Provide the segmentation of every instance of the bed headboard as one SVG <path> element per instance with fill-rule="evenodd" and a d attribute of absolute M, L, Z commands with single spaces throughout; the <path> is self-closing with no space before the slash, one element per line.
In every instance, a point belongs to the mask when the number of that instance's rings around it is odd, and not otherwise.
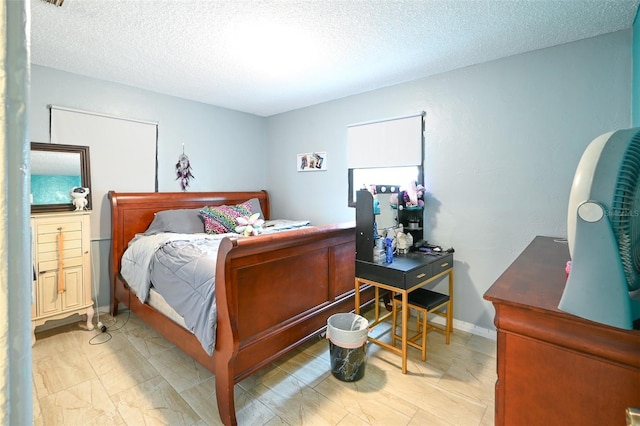
<path fill-rule="evenodd" d="M 164 192 L 142 193 L 119 193 L 115 191 L 109 191 L 108 195 L 111 205 L 111 249 L 110 253 L 111 279 L 115 279 L 119 271 L 121 257 L 131 239 L 138 233 L 144 232 L 152 222 L 156 212 L 165 210 L 222 205 L 233 205 L 242 203 L 252 198 L 257 198 L 260 202 L 262 211 L 265 219 L 270 219 L 270 209 L 268 193 L 263 191 L 231 192 Z"/>

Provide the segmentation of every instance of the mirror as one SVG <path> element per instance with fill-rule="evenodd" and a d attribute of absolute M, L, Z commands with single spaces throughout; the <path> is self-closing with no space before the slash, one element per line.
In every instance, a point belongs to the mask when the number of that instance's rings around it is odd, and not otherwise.
<path fill-rule="evenodd" d="M 422 166 L 405 166 L 402 167 L 363 168 L 348 169 L 348 189 L 349 195 L 348 204 L 351 208 L 356 206 L 356 192 L 360 189 L 370 189 L 375 186 L 380 189 L 384 187 L 390 193 L 398 192 L 398 185 L 403 186 L 413 181 L 422 182 Z M 375 193 L 380 194 L 381 190 L 377 190 Z"/>
<path fill-rule="evenodd" d="M 89 146 L 83 146 L 43 143 L 31 142 L 31 213 L 42 212 L 70 211 L 75 209 L 72 203 L 70 192 L 74 187 L 81 187 L 90 188 L 90 171 Z M 91 210 L 91 192 L 87 197 L 87 204 L 86 209 Z"/>
<path fill-rule="evenodd" d="M 381 185 L 382 190 L 387 190 L 387 192 L 383 192 L 377 191 L 373 197 L 374 199 L 374 213 L 376 213 L 376 222 L 379 232 L 389 228 L 395 228 L 398 224 L 398 220 L 397 209 L 392 206 L 390 200 L 391 193 L 397 193 L 400 187 L 396 185 L 395 186 Z M 375 208 L 377 203 L 377 209 Z"/>
<path fill-rule="evenodd" d="M 395 227 L 401 222 L 405 223 L 406 217 L 399 217 L 400 212 L 398 210 L 397 205 L 392 205 L 390 201 L 391 194 L 396 194 L 412 181 L 423 182 L 422 166 L 405 166 L 403 167 L 366 168 L 354 169 L 349 169 L 349 205 L 355 207 L 356 192 L 360 189 L 367 189 L 373 194 L 374 204 L 374 210 L 376 225 L 379 233 L 383 234 L 383 230 Z"/>

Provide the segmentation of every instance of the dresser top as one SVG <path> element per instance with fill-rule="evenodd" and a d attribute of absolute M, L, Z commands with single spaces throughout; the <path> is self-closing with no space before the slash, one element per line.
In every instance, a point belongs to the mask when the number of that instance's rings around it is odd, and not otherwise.
<path fill-rule="evenodd" d="M 486 292 L 484 298 L 495 303 L 515 306 L 540 312 L 544 311 L 557 316 L 569 316 L 577 320 L 583 321 L 603 327 L 608 327 L 575 316 L 559 309 L 558 305 L 563 294 L 567 278 L 565 269 L 566 263 L 570 258 L 567 241 L 558 238 L 537 236 L 529 245 Z M 639 330 L 631 330 L 631 332 L 640 335 Z"/>
<path fill-rule="evenodd" d="M 89 215 L 93 211 L 89 210 L 78 210 L 80 211 L 73 210 L 68 211 L 58 212 L 43 212 L 31 213 L 31 217 L 57 217 L 76 216 Z"/>
<path fill-rule="evenodd" d="M 490 301 L 524 305 L 532 307 L 561 312 L 557 307 L 564 290 L 566 282 L 566 262 L 570 259 L 567 241 L 552 237 L 537 236 L 505 271 L 485 294 L 484 298 Z"/>

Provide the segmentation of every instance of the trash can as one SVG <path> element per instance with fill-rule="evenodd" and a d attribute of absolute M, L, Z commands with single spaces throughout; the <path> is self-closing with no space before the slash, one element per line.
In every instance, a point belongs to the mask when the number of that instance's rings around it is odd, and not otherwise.
<path fill-rule="evenodd" d="M 327 337 L 329 340 L 331 369 L 333 376 L 342 381 L 351 382 L 361 379 L 364 375 L 366 363 L 366 345 L 369 325 L 367 319 L 361 316 L 351 313 L 339 313 L 329 317 L 327 323 Z"/>

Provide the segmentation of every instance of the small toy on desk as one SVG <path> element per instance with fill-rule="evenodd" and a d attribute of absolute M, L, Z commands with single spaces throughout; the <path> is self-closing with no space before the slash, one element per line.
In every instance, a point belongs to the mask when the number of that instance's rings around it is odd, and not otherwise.
<path fill-rule="evenodd" d="M 87 210 L 86 209 L 88 202 L 86 198 L 89 193 L 89 188 L 75 187 L 71 189 L 70 194 L 72 198 L 72 203 L 75 207 L 75 211 Z"/>
<path fill-rule="evenodd" d="M 393 251 L 394 251 L 391 238 L 387 237 L 385 240 L 386 248 L 386 263 L 392 263 L 393 261 Z"/>

